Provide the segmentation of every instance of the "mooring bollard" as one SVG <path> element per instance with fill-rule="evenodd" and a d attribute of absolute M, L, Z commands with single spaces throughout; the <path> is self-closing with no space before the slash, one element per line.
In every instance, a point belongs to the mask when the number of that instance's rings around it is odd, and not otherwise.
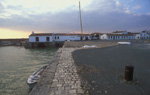
<path fill-rule="evenodd" d="M 124 80 L 127 81 L 132 81 L 133 77 L 133 75 L 134 67 L 131 65 L 126 65 L 125 70 Z"/>

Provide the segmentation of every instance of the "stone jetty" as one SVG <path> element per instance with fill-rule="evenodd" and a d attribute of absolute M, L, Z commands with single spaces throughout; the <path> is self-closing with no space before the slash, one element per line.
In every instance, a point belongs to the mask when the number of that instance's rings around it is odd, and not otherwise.
<path fill-rule="evenodd" d="M 81 81 L 79 75 L 77 74 L 77 70 L 72 57 L 72 52 L 78 48 L 60 48 L 57 53 L 54 60 L 51 62 L 55 62 L 50 64 L 42 76 L 38 83 L 31 92 L 30 95 L 84 95 L 84 91 L 82 87 L 81 86 Z"/>
<path fill-rule="evenodd" d="M 57 64 L 57 69 L 55 73 L 55 77 L 54 78 L 51 86 L 51 90 L 50 95 L 79 95 L 84 94 L 84 92 L 81 86 L 81 81 L 77 73 L 77 71 L 76 67 L 72 58 L 72 56 L 71 52 L 75 50 L 74 48 L 62 48 L 62 52 L 60 58 L 58 66 Z"/>
<path fill-rule="evenodd" d="M 97 45 L 98 47 L 98 48 L 110 46 L 118 44 L 116 42 L 108 41 L 109 42 L 103 41 L 105 42 L 93 41 L 87 41 L 83 42 L 77 41 L 78 42 L 73 41 L 75 42 L 65 42 L 64 46 L 58 50 L 55 56 L 42 75 L 40 79 L 37 84 L 29 94 L 30 95 L 88 95 L 88 94 L 87 90 L 86 92 L 82 85 L 80 76 L 78 75 L 76 66 L 72 57 L 72 52 L 78 49 L 83 49 L 82 47 L 85 45 Z"/>

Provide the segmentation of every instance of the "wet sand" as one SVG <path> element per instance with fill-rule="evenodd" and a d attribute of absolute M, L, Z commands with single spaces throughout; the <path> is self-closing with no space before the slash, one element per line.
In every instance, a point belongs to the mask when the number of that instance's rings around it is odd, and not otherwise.
<path fill-rule="evenodd" d="M 133 44 L 131 45 L 120 45 L 102 48 L 89 49 L 85 49 L 74 51 L 72 55 L 75 62 L 78 68 L 78 72 L 81 76 L 83 78 L 87 81 L 88 81 L 89 85 L 91 86 L 89 92 L 90 95 L 149 95 L 150 93 L 150 68 L 150 45 L 142 44 Z M 123 81 L 124 71 L 126 65 L 133 65 L 134 67 L 134 73 L 133 80 L 131 83 L 127 83 Z"/>

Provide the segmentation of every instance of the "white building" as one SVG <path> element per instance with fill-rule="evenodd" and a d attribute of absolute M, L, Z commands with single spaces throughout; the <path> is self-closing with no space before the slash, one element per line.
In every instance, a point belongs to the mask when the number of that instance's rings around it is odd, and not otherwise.
<path fill-rule="evenodd" d="M 29 42 L 47 42 L 62 41 L 69 41 L 67 40 L 71 41 L 84 40 L 91 40 L 91 35 L 89 34 L 84 34 L 72 33 L 74 34 L 66 33 L 35 33 L 33 32 L 29 37 Z"/>
<path fill-rule="evenodd" d="M 61 33 L 55 33 L 53 36 L 53 41 L 65 41 L 69 40 L 70 41 L 77 40 L 81 40 L 81 36 L 77 34 L 73 34 Z"/>
<path fill-rule="evenodd" d="M 107 40 L 123 40 L 138 39 L 150 39 L 150 32 L 146 31 L 144 31 L 137 33 L 133 33 L 125 31 L 115 31 L 111 33 L 97 33 L 87 34 L 83 33 L 85 34 L 73 33 L 35 33 L 33 32 L 29 37 L 29 42 L 33 43 L 36 42 L 59 42 L 63 41 L 62 42 L 66 41 L 70 40 L 68 41 L 73 41 L 88 40 L 96 39 Z"/>
<path fill-rule="evenodd" d="M 105 33 L 94 32 L 96 33 L 92 33 L 91 35 L 93 40 L 97 40 L 101 39 L 101 36 Z"/>
<path fill-rule="evenodd" d="M 29 37 L 29 42 L 53 42 L 53 38 L 52 37 L 53 33 L 32 33 Z"/>
<path fill-rule="evenodd" d="M 141 34 L 137 36 L 141 39 L 150 39 L 150 33 L 147 31 L 143 31 L 140 33 Z"/>
<path fill-rule="evenodd" d="M 100 39 L 105 40 L 125 40 L 138 39 L 150 39 L 150 33 L 148 31 L 144 31 L 137 33 L 133 33 L 125 31 L 117 31 L 115 32 L 101 35 L 100 38 Z"/>
<path fill-rule="evenodd" d="M 140 33 L 135 33 L 127 32 L 126 30 L 124 31 L 114 31 L 114 32 L 101 35 L 100 38 L 102 40 L 125 40 L 136 39 L 136 35 Z"/>

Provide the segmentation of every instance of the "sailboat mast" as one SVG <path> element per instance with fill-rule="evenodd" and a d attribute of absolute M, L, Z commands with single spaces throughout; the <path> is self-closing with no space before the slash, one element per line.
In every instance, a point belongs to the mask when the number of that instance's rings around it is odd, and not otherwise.
<path fill-rule="evenodd" d="M 80 20 L 81 32 L 81 34 L 83 34 L 82 23 L 81 12 L 80 1 L 79 2 L 79 8 Z"/>

